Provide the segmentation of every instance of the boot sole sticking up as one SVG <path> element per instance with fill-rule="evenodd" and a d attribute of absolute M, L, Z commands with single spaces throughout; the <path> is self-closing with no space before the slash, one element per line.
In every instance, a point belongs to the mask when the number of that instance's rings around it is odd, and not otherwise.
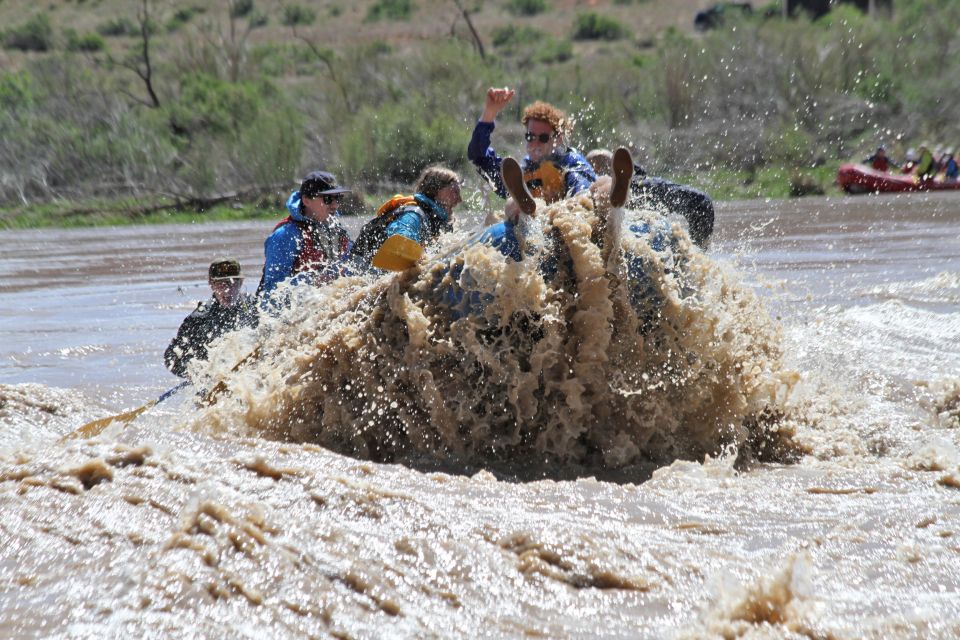
<path fill-rule="evenodd" d="M 632 158 L 628 150 L 621 147 L 616 150 L 613 155 L 613 184 L 611 189 L 610 198 L 611 205 L 616 208 L 620 208 L 625 204 L 629 192 L 629 188 L 634 169 Z"/>
<path fill-rule="evenodd" d="M 503 183 L 507 190 L 523 212 L 527 215 L 531 216 L 535 213 L 536 205 L 524 182 L 522 169 L 516 160 L 512 157 L 508 157 L 503 159 L 501 166 L 501 175 Z"/>

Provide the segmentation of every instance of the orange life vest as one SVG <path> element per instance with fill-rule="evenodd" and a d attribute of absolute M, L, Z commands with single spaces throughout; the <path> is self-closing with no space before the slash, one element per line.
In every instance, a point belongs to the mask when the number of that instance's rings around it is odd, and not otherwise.
<path fill-rule="evenodd" d="M 538 163 L 533 165 L 524 172 L 523 178 L 530 192 L 534 197 L 543 199 L 548 204 L 559 201 L 566 196 L 566 187 L 564 177 L 564 171 L 548 158 Z"/>

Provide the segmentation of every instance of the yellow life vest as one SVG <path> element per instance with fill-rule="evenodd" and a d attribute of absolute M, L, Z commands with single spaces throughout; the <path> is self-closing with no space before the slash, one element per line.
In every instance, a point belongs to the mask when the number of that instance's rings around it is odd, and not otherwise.
<path fill-rule="evenodd" d="M 380 216 L 390 212 L 402 206 L 413 204 L 417 204 L 415 197 L 401 194 L 396 194 L 377 209 L 377 216 Z"/>
<path fill-rule="evenodd" d="M 566 191 L 563 171 L 550 160 L 545 159 L 524 172 L 523 179 L 530 192 L 534 197 L 543 199 L 548 204 L 559 201 L 565 197 Z"/>
<path fill-rule="evenodd" d="M 372 265 L 380 269 L 392 271 L 402 271 L 412 266 L 418 262 L 424 251 L 420 244 L 402 235 L 395 235 L 387 238 L 382 242 L 370 261 Z M 372 223 L 378 232 L 385 232 L 386 227 L 393 219 L 392 214 L 405 206 L 417 204 L 416 197 L 396 194 L 378 209 L 377 216 Z M 356 242 L 360 243 L 360 237 Z"/>

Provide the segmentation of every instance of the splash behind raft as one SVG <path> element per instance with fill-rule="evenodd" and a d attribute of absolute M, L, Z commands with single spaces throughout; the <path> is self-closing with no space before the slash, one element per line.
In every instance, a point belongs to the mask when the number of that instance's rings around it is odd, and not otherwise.
<path fill-rule="evenodd" d="M 445 237 L 447 244 L 412 269 L 391 275 L 342 278 L 319 289 L 310 289 L 265 333 L 264 358 L 254 366 L 213 376 L 229 379 L 230 393 L 199 417 L 194 428 L 318 444 L 349 455 L 380 461 L 440 460 L 472 465 L 506 464 L 521 468 L 561 463 L 609 468 L 681 457 L 699 459 L 731 445 L 757 451 L 775 451 L 789 433 L 769 433 L 770 416 L 777 416 L 796 378 L 780 366 L 779 333 L 750 287 L 744 287 L 692 245 L 685 232 L 656 213 L 615 209 L 604 212 L 585 194 L 548 206 L 522 222 L 512 246 L 504 246 L 506 222 L 464 242 Z"/>
<path fill-rule="evenodd" d="M 863 164 L 842 164 L 838 170 L 837 183 L 845 192 L 852 194 L 924 191 L 960 190 L 960 181 L 937 178 L 926 180 L 921 180 L 916 176 L 911 174 L 891 173 L 880 171 Z"/>

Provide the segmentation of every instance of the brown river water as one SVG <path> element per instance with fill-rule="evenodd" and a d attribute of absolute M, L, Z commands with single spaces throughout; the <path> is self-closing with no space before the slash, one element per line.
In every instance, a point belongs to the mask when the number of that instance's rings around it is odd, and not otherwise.
<path fill-rule="evenodd" d="M 653 287 L 663 301 L 652 329 L 630 296 L 611 235 L 589 207 L 569 203 L 540 213 L 527 250 L 561 252 L 557 276 L 548 281 L 527 261 L 509 265 L 481 246 L 462 252 L 463 274 L 489 301 L 478 318 L 455 318 L 441 302 L 451 274 L 436 266 L 378 279 L 348 278 L 320 288 L 299 288 L 292 307 L 216 344 L 209 364 L 190 369 L 198 389 L 224 389 L 210 407 L 187 389 L 126 425 L 115 424 L 91 439 L 63 438 L 89 421 L 139 406 L 179 382 L 163 368 L 162 353 L 182 319 L 208 291 L 204 270 L 214 256 L 237 256 L 255 290 L 270 222 L 0 232 L 0 637 L 675 638 L 956 638 L 960 631 L 960 199 L 956 194 L 719 203 L 712 247 L 704 254 L 681 241 L 674 266 L 650 258 Z M 456 246 L 483 215 L 464 214 L 442 253 Z M 625 236 L 622 248 L 644 256 L 643 244 Z M 233 367 L 255 348 L 259 357 Z"/>

